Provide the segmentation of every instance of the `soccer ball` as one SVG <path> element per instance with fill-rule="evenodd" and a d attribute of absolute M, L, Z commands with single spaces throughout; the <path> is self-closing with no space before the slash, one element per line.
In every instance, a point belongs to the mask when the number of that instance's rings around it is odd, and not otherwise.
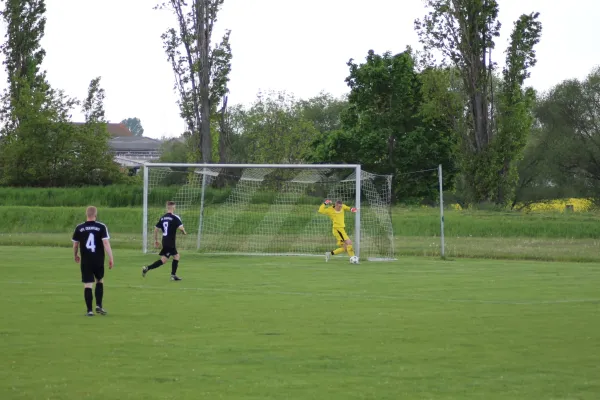
<path fill-rule="evenodd" d="M 353 264 L 358 264 L 359 262 L 359 258 L 357 256 L 354 256 L 350 257 L 350 263 Z"/>

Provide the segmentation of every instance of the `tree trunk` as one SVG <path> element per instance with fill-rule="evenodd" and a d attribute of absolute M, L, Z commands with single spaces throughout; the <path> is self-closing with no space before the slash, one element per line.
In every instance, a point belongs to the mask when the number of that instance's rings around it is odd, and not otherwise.
<path fill-rule="evenodd" d="M 228 96 L 225 96 L 223 102 L 223 106 L 221 110 L 219 124 L 219 163 L 224 164 L 228 162 L 227 149 L 227 145 L 229 130 L 227 126 L 226 117 Z"/>
<path fill-rule="evenodd" d="M 212 162 L 212 141 L 210 123 L 210 114 L 211 108 L 209 86 L 210 82 L 209 47 L 208 31 L 209 27 L 207 23 L 208 9 L 204 0 L 196 0 L 197 38 L 197 45 L 199 53 L 200 65 L 199 75 L 201 118 L 199 131 L 200 137 L 200 149 L 203 163 L 208 163 Z"/>

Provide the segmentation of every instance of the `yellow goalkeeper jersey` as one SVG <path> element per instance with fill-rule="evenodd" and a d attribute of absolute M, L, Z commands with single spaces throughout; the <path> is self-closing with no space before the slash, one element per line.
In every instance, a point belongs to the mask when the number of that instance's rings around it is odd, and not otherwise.
<path fill-rule="evenodd" d="M 349 211 L 352 209 L 343 203 L 342 208 L 339 212 L 335 210 L 333 206 L 328 207 L 322 203 L 318 211 L 320 213 L 328 216 L 332 220 L 333 224 L 333 228 L 345 228 L 345 219 L 344 215 L 345 211 Z"/>

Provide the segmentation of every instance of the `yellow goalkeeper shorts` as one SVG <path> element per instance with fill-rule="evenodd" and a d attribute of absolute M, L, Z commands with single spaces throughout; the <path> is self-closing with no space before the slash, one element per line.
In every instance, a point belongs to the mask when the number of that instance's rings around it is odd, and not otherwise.
<path fill-rule="evenodd" d="M 344 228 L 333 228 L 332 232 L 337 241 L 337 245 L 341 247 L 342 246 L 344 245 L 345 241 L 349 239 L 349 237 L 345 231 Z"/>

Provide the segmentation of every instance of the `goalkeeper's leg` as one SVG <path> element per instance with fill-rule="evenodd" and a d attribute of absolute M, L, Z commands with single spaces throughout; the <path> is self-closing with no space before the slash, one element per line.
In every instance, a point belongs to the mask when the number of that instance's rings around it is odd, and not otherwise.
<path fill-rule="evenodd" d="M 352 246 L 352 242 L 347 234 L 344 229 L 340 229 L 339 228 L 338 233 L 343 240 L 343 242 L 338 244 L 343 246 L 345 251 L 347 252 L 350 257 L 354 256 L 355 254 Z"/>
<path fill-rule="evenodd" d="M 349 256 L 351 257 L 355 255 L 352 244 L 352 241 L 348 238 L 347 238 L 344 243 L 345 248 Z"/>
<path fill-rule="evenodd" d="M 346 248 L 346 250 L 350 257 L 354 256 L 355 255 L 352 244 L 348 244 Z"/>
<path fill-rule="evenodd" d="M 334 255 L 338 255 L 346 251 L 345 247 L 343 247 L 341 243 L 338 243 L 338 248 L 331 251 L 326 252 L 325 257 L 325 261 L 328 262 L 331 256 Z"/>
<path fill-rule="evenodd" d="M 338 255 L 344 253 L 346 250 L 344 242 L 344 238 L 341 233 L 337 230 L 333 228 L 333 236 L 335 237 L 337 244 L 338 248 L 331 251 L 328 251 L 325 256 L 325 260 L 328 261 L 332 255 Z"/>

